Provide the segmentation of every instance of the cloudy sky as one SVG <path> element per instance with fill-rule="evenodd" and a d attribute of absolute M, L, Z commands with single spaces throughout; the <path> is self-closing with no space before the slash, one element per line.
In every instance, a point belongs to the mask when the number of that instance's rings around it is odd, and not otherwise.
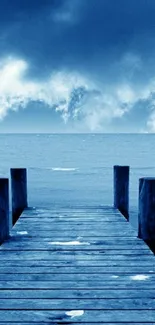
<path fill-rule="evenodd" d="M 155 132 L 155 0 L 0 0 L 0 132 Z"/>

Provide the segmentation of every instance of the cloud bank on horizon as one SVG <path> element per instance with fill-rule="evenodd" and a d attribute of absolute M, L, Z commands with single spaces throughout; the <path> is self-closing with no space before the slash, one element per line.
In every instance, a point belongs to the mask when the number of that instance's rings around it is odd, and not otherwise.
<path fill-rule="evenodd" d="M 58 112 L 66 125 L 74 125 L 75 131 L 110 132 L 155 132 L 155 25 L 154 21 L 155 13 L 155 0 L 97 0 L 40 0 L 36 1 L 24 0 L 1 0 L 0 7 L 0 119 L 2 124 L 11 111 L 26 110 L 28 106 L 33 110 L 34 104 L 38 103 L 44 111 L 51 110 L 51 120 L 53 117 L 52 112 Z"/>

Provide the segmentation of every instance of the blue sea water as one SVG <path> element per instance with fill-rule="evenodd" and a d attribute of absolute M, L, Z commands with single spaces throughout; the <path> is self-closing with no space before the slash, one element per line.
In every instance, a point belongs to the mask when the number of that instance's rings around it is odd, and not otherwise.
<path fill-rule="evenodd" d="M 155 134 L 0 134 L 0 177 L 4 177 L 9 176 L 9 169 L 12 167 L 26 167 L 28 170 L 28 187 L 29 205 L 32 206 L 48 207 L 60 203 L 66 204 L 87 205 L 96 205 L 100 204 L 113 205 L 113 165 L 117 164 L 122 165 L 128 165 L 131 167 L 130 174 L 130 216 L 131 222 L 136 228 L 137 222 L 138 190 L 138 181 L 141 176 L 155 176 Z"/>

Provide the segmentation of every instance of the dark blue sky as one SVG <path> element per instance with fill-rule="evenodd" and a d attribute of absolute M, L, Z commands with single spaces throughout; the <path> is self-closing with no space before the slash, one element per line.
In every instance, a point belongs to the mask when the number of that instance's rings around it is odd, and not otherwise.
<path fill-rule="evenodd" d="M 114 132 L 155 132 L 155 109 L 154 105 L 155 81 L 155 0 L 149 0 L 21 0 L 0 0 L 0 7 L 0 132 Z"/>

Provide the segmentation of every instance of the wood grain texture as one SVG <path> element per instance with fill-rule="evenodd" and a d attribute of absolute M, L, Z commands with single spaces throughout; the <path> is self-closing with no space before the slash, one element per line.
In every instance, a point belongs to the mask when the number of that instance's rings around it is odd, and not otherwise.
<path fill-rule="evenodd" d="M 2 244 L 9 236 L 9 180 L 4 178 L 1 178 L 0 181 L 0 244 Z"/>
<path fill-rule="evenodd" d="M 0 299 L 56 299 L 62 299 L 66 301 L 67 302 L 69 298 L 70 299 L 106 299 L 142 299 L 142 297 L 150 299 L 155 299 L 155 293 L 154 289 L 142 288 L 143 289 L 138 288 L 130 289 L 107 289 L 109 290 L 103 289 L 95 289 L 88 288 L 90 289 L 54 289 L 56 290 L 48 289 L 37 289 L 39 290 L 29 289 L 20 290 L 14 289 L 8 289 L 6 290 L 0 289 Z"/>
<path fill-rule="evenodd" d="M 8 325 L 8 322 L 21 322 L 21 320 L 24 322 L 30 322 L 31 324 L 34 322 L 50 322 L 50 324 L 72 324 L 77 322 L 82 323 L 86 323 L 90 324 L 96 321 L 97 323 L 104 322 L 104 324 L 114 323 L 115 324 L 121 323 L 123 321 L 124 324 L 128 323 L 131 324 L 139 322 L 140 324 L 152 322 L 154 324 L 155 311 L 153 310 L 138 310 L 102 310 L 98 311 L 94 310 L 86 310 L 82 316 L 72 318 L 71 316 L 67 316 L 65 311 L 61 310 L 58 311 L 54 310 L 48 311 L 50 310 L 36 310 L 38 311 L 32 310 L 22 311 L 18 310 L 18 311 L 12 310 L 14 311 L 8 310 L 9 311 L 1 310 L 0 315 L 1 322 L 6 322 Z M 70 308 L 68 308 L 68 312 L 71 312 Z"/>
<path fill-rule="evenodd" d="M 12 221 L 13 225 L 14 225 L 23 211 L 28 205 L 27 200 L 27 170 L 24 168 L 13 168 L 10 170 L 11 176 L 11 181 L 12 201 Z"/>
<path fill-rule="evenodd" d="M 151 178 L 145 177 L 146 178 L 141 178 L 139 181 L 139 204 L 138 225 L 138 234 L 139 238 L 141 238 L 147 243 L 154 253 L 155 253 L 155 178 Z"/>
<path fill-rule="evenodd" d="M 114 166 L 114 207 L 118 209 L 125 217 L 128 221 L 129 217 L 129 166 Z"/>
<path fill-rule="evenodd" d="M 129 224 L 116 209 L 105 207 L 90 207 L 54 207 L 50 209 L 26 209 L 12 230 L 10 237 L 0 248 L 1 263 L 0 268 L 0 324 L 5 325 L 60 324 L 93 325 L 101 324 L 116 325 L 129 324 L 139 325 L 144 323 L 148 325 L 154 324 L 155 316 L 155 262 L 153 254 L 142 240 L 138 238 L 136 233 Z"/>

